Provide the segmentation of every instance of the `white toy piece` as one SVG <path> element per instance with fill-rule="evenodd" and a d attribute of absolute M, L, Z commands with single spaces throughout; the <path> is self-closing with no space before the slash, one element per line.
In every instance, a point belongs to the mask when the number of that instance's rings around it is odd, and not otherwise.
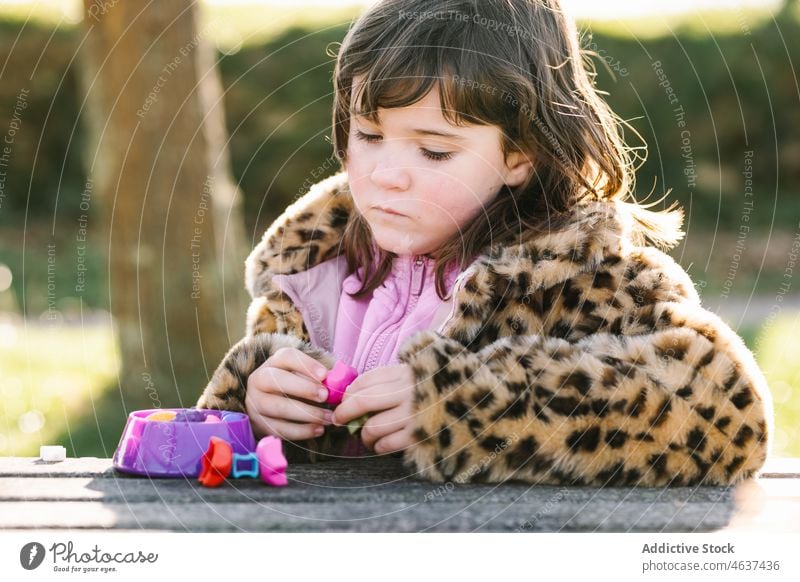
<path fill-rule="evenodd" d="M 66 460 L 66 449 L 62 446 L 40 446 L 40 456 L 43 461 L 48 462 L 58 462 Z"/>

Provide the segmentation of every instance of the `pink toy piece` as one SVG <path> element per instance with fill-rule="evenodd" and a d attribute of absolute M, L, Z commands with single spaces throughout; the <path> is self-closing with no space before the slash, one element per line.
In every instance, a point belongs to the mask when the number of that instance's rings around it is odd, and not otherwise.
<path fill-rule="evenodd" d="M 215 415 L 211 414 L 206 417 L 206 418 L 204 422 L 208 424 L 218 423 L 222 423 L 222 419 Z"/>
<path fill-rule="evenodd" d="M 347 387 L 357 378 L 358 374 L 356 369 L 341 361 L 337 361 L 333 368 L 322 382 L 328 389 L 329 393 L 326 402 L 334 406 L 340 404 Z"/>
<path fill-rule="evenodd" d="M 256 448 L 256 456 L 258 460 L 260 478 L 267 484 L 275 486 L 284 486 L 289 484 L 285 473 L 288 463 L 282 451 L 282 442 L 280 438 L 271 435 L 265 437 L 260 440 Z"/>

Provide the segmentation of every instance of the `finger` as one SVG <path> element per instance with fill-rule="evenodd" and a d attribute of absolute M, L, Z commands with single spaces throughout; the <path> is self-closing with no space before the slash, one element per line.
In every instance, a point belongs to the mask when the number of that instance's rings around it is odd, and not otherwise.
<path fill-rule="evenodd" d="M 408 430 L 405 429 L 400 431 L 395 432 L 380 439 L 376 442 L 373 450 L 377 454 L 382 455 L 405 450 L 413 443 Z"/>
<path fill-rule="evenodd" d="M 381 389 L 385 392 L 390 393 L 401 391 L 402 387 L 414 381 L 413 373 L 408 365 L 398 365 L 396 366 L 384 366 L 367 371 L 357 377 L 350 385 L 347 390 L 346 394 L 355 394 L 367 390 Z"/>
<path fill-rule="evenodd" d="M 331 423 L 331 411 L 321 407 L 299 401 L 285 396 L 272 394 L 265 394 L 260 398 L 256 409 L 259 414 L 274 418 L 306 423 L 323 424 L 327 425 Z"/>
<path fill-rule="evenodd" d="M 285 347 L 277 350 L 273 355 L 268 358 L 264 364 L 271 367 L 277 367 L 300 375 L 312 380 L 320 382 L 323 380 L 329 371 L 326 366 L 301 350 L 294 348 Z"/>
<path fill-rule="evenodd" d="M 311 439 L 322 435 L 324 431 L 324 427 L 313 424 L 302 424 L 260 415 L 254 415 L 251 419 L 255 433 L 261 434 L 274 435 L 292 441 Z"/>
<path fill-rule="evenodd" d="M 348 395 L 349 390 L 345 394 L 343 401 L 335 408 L 333 419 L 335 424 L 343 425 L 369 412 L 378 412 L 392 408 L 397 405 L 396 397 L 391 394 L 383 393 L 378 390 L 369 389 L 371 390 L 365 390 L 355 395 Z"/>
<path fill-rule="evenodd" d="M 358 376 L 348 385 L 343 397 L 344 400 L 347 396 L 351 396 L 370 386 L 369 377 L 370 372 L 366 372 L 365 374 Z"/>
<path fill-rule="evenodd" d="M 397 408 L 396 408 L 377 414 L 368 419 L 362 428 L 361 433 L 363 444 L 372 450 L 377 441 L 386 436 L 403 429 L 406 425 L 408 420 L 405 414 Z"/>
<path fill-rule="evenodd" d="M 255 389 L 265 393 L 280 394 L 317 402 L 324 402 L 327 398 L 327 390 L 322 384 L 281 368 L 262 365 L 253 372 L 248 378 L 247 386 L 248 390 Z"/>

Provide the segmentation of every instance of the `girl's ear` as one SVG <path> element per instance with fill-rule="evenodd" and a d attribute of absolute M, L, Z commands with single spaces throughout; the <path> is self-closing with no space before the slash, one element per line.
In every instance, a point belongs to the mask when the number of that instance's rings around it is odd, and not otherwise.
<path fill-rule="evenodd" d="M 506 172 L 504 180 L 505 184 L 511 187 L 515 187 L 525 182 L 533 170 L 533 164 L 529 158 L 522 152 L 518 151 L 514 151 L 507 156 L 506 161 Z"/>

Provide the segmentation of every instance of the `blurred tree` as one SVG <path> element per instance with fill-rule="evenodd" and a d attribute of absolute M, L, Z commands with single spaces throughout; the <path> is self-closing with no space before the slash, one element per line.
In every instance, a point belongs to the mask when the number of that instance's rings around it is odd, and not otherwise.
<path fill-rule="evenodd" d="M 82 83 L 88 100 L 85 115 L 90 135 L 86 166 L 104 227 L 110 274 L 109 304 L 116 323 L 123 363 L 121 390 L 129 407 L 192 406 L 228 347 L 243 335 L 247 299 L 243 283 L 243 263 L 246 252 L 239 195 L 230 177 L 221 87 L 214 52 L 199 24 L 199 8 L 194 0 L 150 1 L 83 0 L 85 9 Z"/>
<path fill-rule="evenodd" d="M 798 0 L 784 0 L 781 6 L 780 13 L 787 14 L 791 12 L 796 8 L 798 4 Z"/>

